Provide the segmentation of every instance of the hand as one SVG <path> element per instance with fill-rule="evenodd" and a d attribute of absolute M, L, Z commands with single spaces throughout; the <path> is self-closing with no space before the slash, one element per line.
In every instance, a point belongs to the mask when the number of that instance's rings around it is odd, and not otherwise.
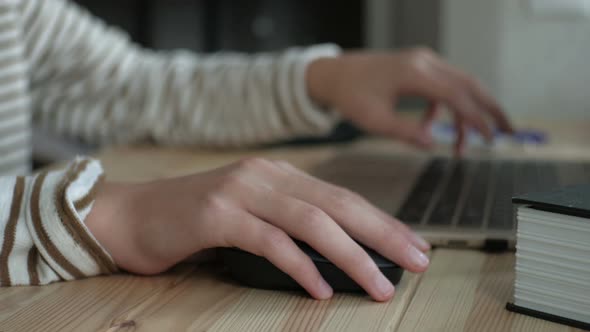
<path fill-rule="evenodd" d="M 433 144 L 429 128 L 440 106 L 447 106 L 452 111 L 458 134 L 454 150 L 459 154 L 463 151 L 465 132 L 468 127 L 474 127 L 488 140 L 492 140 L 492 132 L 487 117 L 491 118 L 502 131 L 513 132 L 512 126 L 498 104 L 474 79 L 446 63 L 431 51 L 421 48 L 417 48 L 394 53 L 374 53 L 368 52 L 348 53 L 336 58 L 323 58 L 312 62 L 308 69 L 307 78 L 309 94 L 313 99 L 338 111 L 347 119 L 371 133 L 399 139 L 422 148 L 430 148 Z M 399 98 L 405 95 L 410 95 L 423 97 L 430 101 L 430 106 L 422 123 L 415 123 L 399 117 L 392 110 Z"/>
<path fill-rule="evenodd" d="M 424 253 L 430 246 L 406 226 L 373 206 L 356 194 L 314 178 L 283 162 L 276 162 L 259 159 L 250 159 L 205 173 L 142 184 L 104 184 L 86 221 L 87 227 L 112 256 L 118 266 L 128 271 L 141 274 L 154 274 L 165 270 L 192 254 L 208 248 L 223 247 L 236 247 L 264 257 L 293 278 L 315 298 L 323 300 L 332 296 L 332 290 L 323 279 L 309 257 L 298 248 L 291 237 L 304 241 L 335 264 L 359 284 L 377 301 L 385 301 L 393 296 L 394 288 L 367 254 L 352 238 L 356 239 L 412 272 L 423 272 L 430 262 Z"/>

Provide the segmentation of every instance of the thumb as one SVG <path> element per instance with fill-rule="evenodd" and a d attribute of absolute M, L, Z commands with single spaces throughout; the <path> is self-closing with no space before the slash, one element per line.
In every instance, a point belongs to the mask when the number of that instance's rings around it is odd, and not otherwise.
<path fill-rule="evenodd" d="M 436 114 L 436 108 L 428 112 L 425 118 L 421 121 L 417 121 L 400 116 L 400 114 L 393 111 L 391 103 L 387 103 L 377 99 L 374 99 L 365 105 L 366 112 L 362 114 L 355 112 L 351 120 L 364 129 L 372 133 L 400 140 L 420 148 L 430 148 L 433 144 L 429 131 L 429 123 L 433 121 L 428 118 L 433 118 Z"/>
<path fill-rule="evenodd" d="M 422 120 L 422 125 L 425 129 L 429 130 L 436 119 L 439 113 L 442 106 L 441 104 L 433 101 L 429 102 L 428 107 Z"/>
<path fill-rule="evenodd" d="M 432 148 L 434 144 L 430 131 L 431 124 L 427 124 L 433 120 L 425 121 L 425 119 L 418 121 L 402 117 L 397 113 L 392 113 L 391 116 L 392 120 L 390 126 L 390 136 L 401 140 L 420 148 L 427 149 Z M 426 117 L 430 116 L 428 113 Z"/>

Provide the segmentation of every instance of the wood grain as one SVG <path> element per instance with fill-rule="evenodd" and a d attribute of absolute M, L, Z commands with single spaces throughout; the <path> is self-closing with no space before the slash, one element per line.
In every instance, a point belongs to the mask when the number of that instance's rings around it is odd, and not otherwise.
<path fill-rule="evenodd" d="M 340 294 L 327 301 L 315 301 L 302 292 L 282 292 L 247 289 L 234 284 L 216 269 L 197 269 L 193 266 L 185 265 L 158 277 L 144 277 L 125 275 L 103 277 L 39 287 L 17 287 L 0 291 L 2 303 L 13 310 L 8 314 L 5 310 L 0 323 L 0 331 L 358 331 L 361 327 L 365 331 L 382 331 L 394 328 L 410 301 L 419 281 L 419 275 L 406 274 L 396 289 L 397 294 L 394 300 L 384 304 L 373 302 L 366 295 Z M 15 308 L 10 304 L 19 304 Z"/>
<path fill-rule="evenodd" d="M 191 270 L 177 269 L 164 276 L 150 277 L 140 277 L 124 275 L 108 276 L 38 287 L 18 287 L 10 290 L 21 294 L 18 298 L 13 295 L 13 302 L 19 308 L 0 318 L 0 331 L 90 331 L 105 330 L 112 326 L 114 316 L 140 303 L 150 296 L 157 294 L 164 289 L 174 288 L 176 284 L 185 279 Z M 0 300 L 4 303 L 4 290 L 0 290 Z M 31 295 L 35 300 L 27 299 Z"/>
<path fill-rule="evenodd" d="M 17 287 L 0 289 L 0 331 L 275 331 L 577 331 L 571 328 L 508 312 L 504 308 L 512 293 L 514 255 L 510 253 L 497 255 L 474 251 L 437 249 L 433 252 L 430 270 L 421 276 L 406 273 L 393 300 L 387 303 L 375 303 L 365 296 L 339 294 L 329 301 L 316 302 L 303 294 L 246 289 L 232 283 L 218 267 L 192 264 L 184 264 L 169 272 L 155 277 L 123 275 L 95 278 L 40 287 Z M 121 181 L 142 181 L 203 171 L 254 155 L 286 160 L 317 175 L 329 178 L 339 172 L 365 172 L 364 176 L 389 174 L 387 179 L 396 185 L 373 188 L 376 194 L 399 199 L 388 204 L 399 204 L 426 157 L 425 153 L 380 139 L 366 139 L 352 144 L 298 148 L 280 148 L 219 152 L 207 150 L 143 147 L 124 147 L 109 150 L 100 155 L 109 179 Z M 586 121 L 570 122 L 528 119 L 520 122 L 528 126 L 544 128 L 553 133 L 550 146 L 529 148 L 511 146 L 494 149 L 474 149 L 469 154 L 482 157 L 512 156 L 532 158 L 589 159 L 590 123 Z M 372 159 L 387 160 L 394 157 L 403 163 L 395 169 L 378 163 L 370 164 Z M 432 152 L 436 154 L 448 155 L 450 149 L 443 147 Z M 353 185 L 363 185 L 360 180 Z"/>
<path fill-rule="evenodd" d="M 329 301 L 316 301 L 301 295 L 268 291 L 250 290 L 241 298 L 239 302 L 229 309 L 210 330 L 213 331 L 382 331 L 394 329 L 398 321 L 402 317 L 419 281 L 419 276 L 406 273 L 397 287 L 395 299 L 387 303 L 377 303 L 370 300 L 367 295 L 343 294 L 338 294 Z"/>
<path fill-rule="evenodd" d="M 566 326 L 510 312 L 504 309 L 507 302 L 511 301 L 514 273 L 514 253 L 488 254 L 476 251 L 441 249 L 435 251 L 431 266 L 424 275 L 400 325 L 398 331 L 513 331 L 581 331 Z"/>

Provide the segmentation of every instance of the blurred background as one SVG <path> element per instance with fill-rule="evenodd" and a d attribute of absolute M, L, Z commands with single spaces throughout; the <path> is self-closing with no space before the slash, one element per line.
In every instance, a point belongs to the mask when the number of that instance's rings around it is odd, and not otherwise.
<path fill-rule="evenodd" d="M 423 44 L 439 52 L 452 63 L 475 75 L 499 100 L 513 117 L 536 115 L 547 117 L 583 117 L 590 111 L 590 0 L 320 0 L 136 0 L 75 0 L 96 15 L 128 32 L 133 40 L 144 46 L 156 49 L 171 49 L 182 48 L 202 52 L 233 50 L 250 52 L 279 50 L 294 45 L 306 45 L 324 42 L 334 42 L 345 48 L 393 49 Z M 330 138 L 338 140 L 356 137 L 357 131 L 344 124 Z M 404 106 L 415 109 L 415 103 L 405 101 Z"/>
<path fill-rule="evenodd" d="M 183 48 L 204 52 L 224 50 L 255 51 L 277 50 L 293 45 L 305 45 L 323 42 L 334 42 L 346 48 L 373 48 L 388 49 L 416 45 L 426 45 L 440 52 L 453 63 L 476 75 L 506 107 L 508 112 L 515 115 L 530 114 L 568 116 L 584 116 L 590 109 L 590 28 L 590 0 L 343 0 L 250 0 L 246 1 L 228 0 L 76 0 L 97 15 L 129 32 L 136 42 L 157 49 Z"/>

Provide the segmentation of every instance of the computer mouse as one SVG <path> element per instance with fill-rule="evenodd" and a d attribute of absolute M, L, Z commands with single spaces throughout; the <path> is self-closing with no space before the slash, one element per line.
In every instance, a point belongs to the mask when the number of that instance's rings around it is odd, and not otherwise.
<path fill-rule="evenodd" d="M 236 248 L 221 248 L 220 253 L 221 259 L 227 267 L 230 275 L 234 280 L 243 285 L 255 288 L 275 290 L 303 290 L 303 288 L 298 284 L 288 275 L 277 268 L 267 259 Z M 335 292 L 364 292 L 364 290 L 345 273 L 332 263 L 304 242 L 299 241 L 295 241 L 302 251 L 308 255 L 316 266 L 323 277 L 332 287 Z M 367 252 L 388 280 L 395 284 L 399 282 L 403 273 L 403 269 L 371 249 L 361 245 Z"/>

